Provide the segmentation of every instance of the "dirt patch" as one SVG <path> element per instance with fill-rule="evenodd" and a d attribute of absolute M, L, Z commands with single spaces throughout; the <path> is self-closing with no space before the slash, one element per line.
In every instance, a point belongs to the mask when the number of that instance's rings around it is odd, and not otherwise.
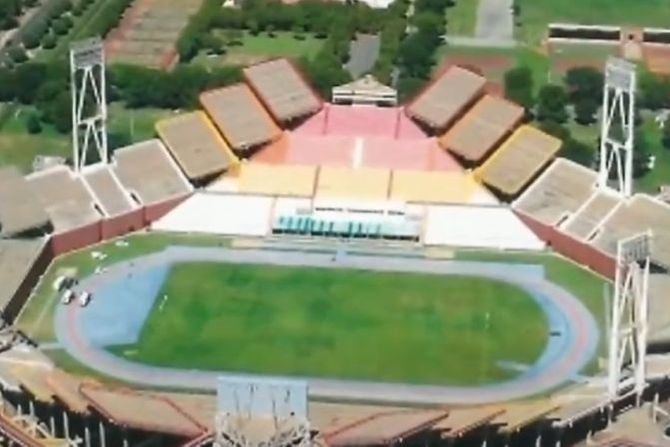
<path fill-rule="evenodd" d="M 670 45 L 654 45 L 646 44 L 643 48 L 643 56 L 649 70 L 655 73 L 665 75 L 670 75 Z"/>
<path fill-rule="evenodd" d="M 563 75 L 572 68 L 581 67 L 591 67 L 600 70 L 604 70 L 606 58 L 590 57 L 567 57 L 563 58 L 551 58 L 551 67 L 552 73 Z"/>

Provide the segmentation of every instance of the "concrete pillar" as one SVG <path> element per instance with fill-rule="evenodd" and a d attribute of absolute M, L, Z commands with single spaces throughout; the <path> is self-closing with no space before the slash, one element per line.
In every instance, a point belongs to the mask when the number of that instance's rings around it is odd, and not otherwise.
<path fill-rule="evenodd" d="M 63 414 L 63 422 L 64 436 L 67 440 L 68 439 L 70 438 L 69 431 L 69 419 L 66 411 L 64 409 Z"/>
<path fill-rule="evenodd" d="M 85 425 L 85 447 L 91 447 L 91 437 L 90 435 L 89 422 L 87 418 Z"/>
<path fill-rule="evenodd" d="M 51 435 L 55 437 L 56 435 L 55 417 L 54 417 L 53 413 L 53 409 L 52 412 L 50 415 L 50 429 Z"/>
<path fill-rule="evenodd" d="M 29 402 L 29 414 L 31 418 L 35 418 L 35 410 L 34 403 L 32 399 L 30 399 Z"/>
<path fill-rule="evenodd" d="M 125 428 L 123 431 L 123 447 L 129 447 L 129 444 L 127 435 L 127 431 Z"/>
<path fill-rule="evenodd" d="M 104 447 L 106 446 L 106 442 L 105 435 L 104 425 L 102 421 L 100 421 L 99 424 L 100 445 L 100 447 Z"/>

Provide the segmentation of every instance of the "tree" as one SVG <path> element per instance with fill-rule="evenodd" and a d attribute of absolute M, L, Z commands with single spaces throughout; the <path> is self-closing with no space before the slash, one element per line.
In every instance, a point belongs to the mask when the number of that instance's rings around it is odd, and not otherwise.
<path fill-rule="evenodd" d="M 504 81 L 505 97 L 510 100 L 524 107 L 528 110 L 532 109 L 534 104 L 533 91 L 533 82 L 531 70 L 525 66 L 518 66 L 506 72 L 504 76 Z"/>
<path fill-rule="evenodd" d="M 585 66 L 572 68 L 566 73 L 565 81 L 568 91 L 570 101 L 576 104 L 581 101 L 588 100 L 597 103 L 601 101 L 603 89 L 604 79 L 603 74 L 598 70 L 592 67 Z"/>
<path fill-rule="evenodd" d="M 662 143 L 665 148 L 670 149 L 670 115 L 669 113 L 663 124 Z"/>
<path fill-rule="evenodd" d="M 586 125 L 593 124 L 596 120 L 595 116 L 599 107 L 598 102 L 594 99 L 588 97 L 584 97 L 576 102 L 574 107 L 575 113 L 575 119 L 579 124 Z"/>
<path fill-rule="evenodd" d="M 17 66 L 15 77 L 16 81 L 15 85 L 16 91 L 16 96 L 19 101 L 24 104 L 31 104 L 34 100 L 39 87 L 44 83 L 47 78 L 47 68 L 44 64 L 31 62 Z"/>
<path fill-rule="evenodd" d="M 48 49 L 54 49 L 57 43 L 57 38 L 54 34 L 50 33 L 48 33 L 43 37 L 42 42 L 41 44 L 43 48 Z"/>
<path fill-rule="evenodd" d="M 563 144 L 558 154 L 561 157 L 565 158 L 587 167 L 592 167 L 595 159 L 595 146 L 592 146 L 570 137 L 566 140 L 564 140 Z"/>
<path fill-rule="evenodd" d="M 16 63 L 20 64 L 28 60 L 28 56 L 25 50 L 20 46 L 14 46 L 9 49 L 8 53 L 11 60 Z"/>
<path fill-rule="evenodd" d="M 636 129 L 634 135 L 633 167 L 633 177 L 638 178 L 644 176 L 649 170 L 649 155 L 650 157 L 649 143 L 646 134 L 639 129 Z"/>
<path fill-rule="evenodd" d="M 243 31 L 239 29 L 226 29 L 223 34 L 224 40 L 226 46 L 236 46 L 241 45 L 244 37 Z"/>
<path fill-rule="evenodd" d="M 0 67 L 0 102 L 6 102 L 11 101 L 15 98 L 16 92 L 16 79 L 13 71 L 7 68 Z"/>
<path fill-rule="evenodd" d="M 40 119 L 38 114 L 34 112 L 28 114 L 26 121 L 26 127 L 27 131 L 31 134 L 37 134 L 42 131 L 42 127 Z"/>
<path fill-rule="evenodd" d="M 665 107 L 670 107 L 670 77 L 662 77 L 649 72 L 643 72 L 640 76 L 638 87 L 638 95 L 639 105 L 642 107 L 649 108 L 655 110 Z"/>
<path fill-rule="evenodd" d="M 549 84 L 542 87 L 538 95 L 537 110 L 537 118 L 541 121 L 553 121 L 559 123 L 563 123 L 567 120 L 568 116 L 566 109 L 567 101 L 567 95 L 564 89 L 560 86 L 552 84 Z"/>

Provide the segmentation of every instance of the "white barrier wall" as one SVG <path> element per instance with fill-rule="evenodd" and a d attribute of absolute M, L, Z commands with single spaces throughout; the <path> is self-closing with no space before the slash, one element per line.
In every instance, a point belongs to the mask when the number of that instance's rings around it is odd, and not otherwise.
<path fill-rule="evenodd" d="M 486 206 L 428 206 L 423 241 L 427 245 L 441 245 L 457 247 L 487 248 L 521 250 L 541 250 L 546 246 L 508 207 Z"/>
<path fill-rule="evenodd" d="M 152 229 L 161 231 L 250 236 L 263 236 L 269 233 L 274 198 L 265 196 L 253 196 L 198 192 L 183 202 L 170 212 L 160 219 L 152 224 Z"/>

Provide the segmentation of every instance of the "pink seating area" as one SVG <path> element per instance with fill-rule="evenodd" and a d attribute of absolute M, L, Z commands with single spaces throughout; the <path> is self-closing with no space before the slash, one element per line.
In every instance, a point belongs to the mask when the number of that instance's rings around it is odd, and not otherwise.
<path fill-rule="evenodd" d="M 371 106 L 354 106 L 327 104 L 321 111 L 307 120 L 293 132 L 297 134 L 307 135 L 347 136 L 366 137 L 383 137 L 393 139 L 422 139 L 426 137 L 419 127 L 408 118 L 400 107 L 386 108 Z"/>

